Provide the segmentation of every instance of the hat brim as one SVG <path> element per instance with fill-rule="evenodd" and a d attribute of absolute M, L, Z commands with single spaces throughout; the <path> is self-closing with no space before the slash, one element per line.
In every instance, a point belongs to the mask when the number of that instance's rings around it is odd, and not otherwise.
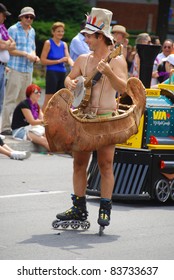
<path fill-rule="evenodd" d="M 80 31 L 80 33 L 85 34 L 86 33 L 91 35 L 95 33 L 100 33 L 104 35 L 105 37 L 109 38 L 112 44 L 114 43 L 114 39 L 112 35 L 105 32 L 101 30 L 91 30 L 87 28 L 84 28 L 84 29 Z"/>
<path fill-rule="evenodd" d="M 163 57 L 162 62 L 167 62 L 171 64 L 172 65 L 174 65 L 174 61 L 171 60 L 173 59 L 168 58 L 164 58 Z"/>
<path fill-rule="evenodd" d="M 91 35 L 97 32 L 99 31 L 95 31 L 88 29 L 84 28 L 86 29 L 84 29 L 79 32 L 83 34 L 86 33 Z"/>
<path fill-rule="evenodd" d="M 10 16 L 11 14 L 11 13 L 7 11 L 3 13 L 7 16 Z"/>
<path fill-rule="evenodd" d="M 34 16 L 34 19 L 36 17 L 34 13 L 30 12 L 26 12 L 21 14 L 17 17 L 19 18 L 26 15 L 30 15 Z"/>
<path fill-rule="evenodd" d="M 10 12 L 6 11 L 0 10 L 0 13 L 2 13 L 7 16 L 10 16 L 12 14 Z"/>

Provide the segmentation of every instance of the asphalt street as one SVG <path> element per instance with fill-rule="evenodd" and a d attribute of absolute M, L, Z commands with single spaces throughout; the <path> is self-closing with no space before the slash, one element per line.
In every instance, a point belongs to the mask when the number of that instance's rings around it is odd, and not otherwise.
<path fill-rule="evenodd" d="M 144 201 L 117 201 L 113 203 L 111 222 L 110 226 L 106 228 L 103 236 L 101 238 L 98 234 L 99 227 L 97 221 L 99 202 L 99 198 L 88 196 L 87 202 L 91 226 L 87 231 L 81 230 L 64 229 L 52 230 L 51 223 L 55 218 L 56 214 L 68 209 L 71 205 L 72 181 L 72 172 L 73 158 L 68 155 L 50 155 L 39 153 L 33 153 L 28 160 L 20 161 L 11 160 L 0 154 L 0 168 L 1 172 L 0 185 L 0 260 L 112 260 L 174 260 L 174 204 L 170 203 L 166 205 L 158 205 L 152 202 Z"/>

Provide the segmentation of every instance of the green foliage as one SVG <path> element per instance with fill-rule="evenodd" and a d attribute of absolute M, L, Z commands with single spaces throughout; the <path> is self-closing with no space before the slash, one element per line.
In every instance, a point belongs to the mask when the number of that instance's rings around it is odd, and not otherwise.
<path fill-rule="evenodd" d="M 36 16 L 36 20 L 39 21 L 61 21 L 66 22 L 71 20 L 75 22 L 79 22 L 80 25 L 80 23 L 85 17 L 85 13 L 89 12 L 92 6 L 88 5 L 89 1 L 83 0 L 44 0 L 16 0 L 18 1 L 11 0 L 5 1 L 5 0 L 1 2 L 4 3 L 13 15 L 9 18 L 10 21 L 16 22 L 17 19 L 21 9 L 26 6 L 30 6 L 35 10 Z"/>

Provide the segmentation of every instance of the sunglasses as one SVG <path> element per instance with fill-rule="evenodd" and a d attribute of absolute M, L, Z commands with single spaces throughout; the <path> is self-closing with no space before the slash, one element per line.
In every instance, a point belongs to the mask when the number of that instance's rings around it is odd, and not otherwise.
<path fill-rule="evenodd" d="M 23 17 L 25 17 L 25 19 L 29 19 L 33 20 L 34 18 L 35 17 L 31 15 L 27 15 Z"/>
<path fill-rule="evenodd" d="M 165 46 L 162 48 L 167 49 L 165 48 L 170 49 L 173 47 L 169 46 Z"/>
<path fill-rule="evenodd" d="M 34 94 L 38 95 L 36 94 L 41 94 L 41 92 L 37 90 L 36 91 L 35 89 Z"/>

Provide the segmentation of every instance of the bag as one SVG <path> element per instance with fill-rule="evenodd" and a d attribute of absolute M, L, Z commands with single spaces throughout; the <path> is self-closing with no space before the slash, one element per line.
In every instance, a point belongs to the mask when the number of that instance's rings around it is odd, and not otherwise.
<path fill-rule="evenodd" d="M 29 125 L 27 129 L 29 133 L 30 132 L 31 132 L 39 136 L 43 136 L 45 133 L 45 127 L 41 125 Z"/>

